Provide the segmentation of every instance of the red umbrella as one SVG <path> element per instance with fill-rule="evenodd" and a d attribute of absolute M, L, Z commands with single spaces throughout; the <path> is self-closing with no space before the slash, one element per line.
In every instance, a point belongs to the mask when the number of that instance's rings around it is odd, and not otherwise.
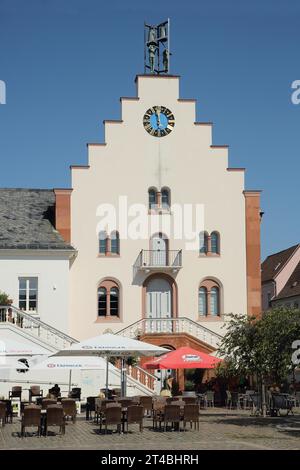
<path fill-rule="evenodd" d="M 143 367 L 147 369 L 186 369 L 191 368 L 210 369 L 215 368 L 218 363 L 221 362 L 221 359 L 188 347 L 182 347 L 178 349 L 173 351 L 172 351 L 154 359 L 143 364 Z"/>

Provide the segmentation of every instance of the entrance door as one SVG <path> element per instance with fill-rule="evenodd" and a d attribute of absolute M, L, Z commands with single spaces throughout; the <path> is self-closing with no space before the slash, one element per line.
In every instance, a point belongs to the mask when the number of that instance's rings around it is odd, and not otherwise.
<path fill-rule="evenodd" d="M 164 279 L 160 278 L 152 279 L 147 286 L 147 318 L 155 319 L 170 318 L 172 317 L 172 310 L 171 291 L 172 291 L 170 283 Z"/>
<path fill-rule="evenodd" d="M 159 235 L 155 235 L 152 237 L 151 250 L 151 265 L 154 266 L 167 266 L 167 239 L 163 238 L 163 237 L 160 233 Z"/>

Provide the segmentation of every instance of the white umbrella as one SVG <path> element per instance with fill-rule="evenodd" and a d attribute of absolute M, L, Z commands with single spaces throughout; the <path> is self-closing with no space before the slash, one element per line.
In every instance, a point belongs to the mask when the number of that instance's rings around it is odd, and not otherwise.
<path fill-rule="evenodd" d="M 126 369 L 124 366 L 124 357 L 128 357 L 133 355 L 140 356 L 154 356 L 169 352 L 167 349 L 144 342 L 121 336 L 107 333 L 75 344 L 55 354 L 54 356 L 106 356 L 106 395 L 108 391 L 108 358 L 111 356 L 122 357 L 121 382 L 122 395 L 126 395 Z"/>
<path fill-rule="evenodd" d="M 46 355 L 50 352 L 45 350 L 45 349 L 38 346 L 33 346 L 30 344 L 22 343 L 6 338 L 0 340 L 0 357 L 11 356 L 25 356 Z"/>
<path fill-rule="evenodd" d="M 55 356 L 51 355 L 45 360 L 40 361 L 30 368 L 33 370 L 69 370 L 69 392 L 71 387 L 72 370 L 105 370 L 106 366 L 105 360 L 98 356 Z"/>

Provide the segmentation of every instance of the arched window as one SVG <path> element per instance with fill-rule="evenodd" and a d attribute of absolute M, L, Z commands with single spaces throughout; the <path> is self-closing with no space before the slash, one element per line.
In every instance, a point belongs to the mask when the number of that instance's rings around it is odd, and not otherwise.
<path fill-rule="evenodd" d="M 216 286 L 215 286 L 211 288 L 210 293 L 210 313 L 215 316 L 219 315 L 219 288 Z"/>
<path fill-rule="evenodd" d="M 120 290 L 118 285 L 115 281 L 108 279 L 103 280 L 98 288 L 98 316 L 103 318 L 104 317 L 120 317 Z"/>
<path fill-rule="evenodd" d="M 220 252 L 220 243 L 219 236 L 218 232 L 215 232 L 215 231 L 211 233 L 211 252 L 215 254 L 219 254 Z"/>
<path fill-rule="evenodd" d="M 111 247 L 110 246 L 111 250 L 110 248 L 111 253 L 115 254 L 119 254 L 120 252 L 119 234 L 117 231 L 115 231 L 111 233 L 110 241 Z"/>
<path fill-rule="evenodd" d="M 116 287 L 112 287 L 110 290 L 110 315 L 113 316 L 118 316 L 119 312 L 119 289 Z"/>
<path fill-rule="evenodd" d="M 102 254 L 106 254 L 108 249 L 108 242 L 107 233 L 104 231 L 100 231 L 99 234 L 99 253 Z"/>
<path fill-rule="evenodd" d="M 148 190 L 149 204 L 149 209 L 155 209 L 157 205 L 157 190 L 155 188 L 151 188 Z"/>
<path fill-rule="evenodd" d="M 205 287 L 201 287 L 200 286 L 199 291 L 198 309 L 200 315 L 207 315 L 207 288 Z"/>
<path fill-rule="evenodd" d="M 209 279 L 204 279 L 199 287 L 198 296 L 198 307 L 199 315 L 210 316 L 221 316 L 221 310 L 220 306 L 221 304 L 220 299 L 220 295 L 221 289 L 219 285 L 215 280 Z"/>
<path fill-rule="evenodd" d="M 161 200 L 162 208 L 165 209 L 169 210 L 170 206 L 170 190 L 167 188 L 162 188 L 161 193 Z"/>
<path fill-rule="evenodd" d="M 208 233 L 204 231 L 201 231 L 199 235 L 199 250 L 201 254 L 207 254 L 208 250 Z"/>
<path fill-rule="evenodd" d="M 107 289 L 104 287 L 99 287 L 98 290 L 98 316 L 103 316 L 105 317 L 107 313 Z"/>

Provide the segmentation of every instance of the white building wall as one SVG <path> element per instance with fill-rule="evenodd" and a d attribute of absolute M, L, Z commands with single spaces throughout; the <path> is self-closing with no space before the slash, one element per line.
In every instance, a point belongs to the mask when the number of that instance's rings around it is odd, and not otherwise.
<path fill-rule="evenodd" d="M 149 249 L 149 240 L 121 240 L 121 254 L 119 258 L 98 257 L 97 219 L 96 212 L 99 204 L 108 203 L 118 206 L 118 196 L 127 195 L 129 205 L 139 203 L 148 207 L 148 188 L 154 186 L 160 188 L 167 185 L 171 190 L 171 203 L 204 204 L 204 228 L 209 232 L 216 230 L 221 233 L 221 257 L 198 257 L 198 250 L 188 252 L 182 240 L 170 239 L 169 249 L 183 249 L 183 267 L 175 277 L 178 287 L 179 316 L 186 316 L 196 321 L 204 321 L 198 315 L 198 285 L 204 277 L 213 277 L 219 280 L 223 288 L 223 313 L 247 313 L 245 220 L 244 175 L 242 171 L 228 172 L 228 157 L 226 148 L 211 148 L 211 126 L 195 125 L 195 102 L 178 100 L 179 78 L 160 78 L 148 76 L 138 78 L 139 100 L 122 100 L 122 122 L 106 123 L 105 128 L 106 146 L 89 146 L 88 168 L 74 168 L 72 172 L 72 197 L 71 202 L 72 244 L 78 251 L 78 255 L 71 269 L 71 311 L 72 321 L 70 334 L 81 339 L 96 335 L 108 328 L 116 331 L 142 318 L 142 283 L 146 276 L 144 273 L 133 279 L 132 267 L 141 249 Z M 97 286 L 102 278 L 111 277 L 119 280 L 122 288 L 122 319 L 113 321 L 97 320 Z M 168 107 L 175 115 L 175 126 L 170 135 L 160 138 L 151 137 L 143 128 L 143 115 L 149 107 L 159 104 Z M 220 332 L 221 322 L 204 320 L 205 326 Z"/>
<path fill-rule="evenodd" d="M 6 292 L 13 301 L 13 305 L 18 307 L 19 291 L 19 277 L 38 277 L 38 307 L 37 316 L 42 321 L 66 333 L 69 333 L 69 264 L 70 262 L 67 256 L 56 256 L 55 254 L 37 255 L 31 253 L 26 255 L 21 256 L 17 254 L 0 254 L 0 290 Z"/>

